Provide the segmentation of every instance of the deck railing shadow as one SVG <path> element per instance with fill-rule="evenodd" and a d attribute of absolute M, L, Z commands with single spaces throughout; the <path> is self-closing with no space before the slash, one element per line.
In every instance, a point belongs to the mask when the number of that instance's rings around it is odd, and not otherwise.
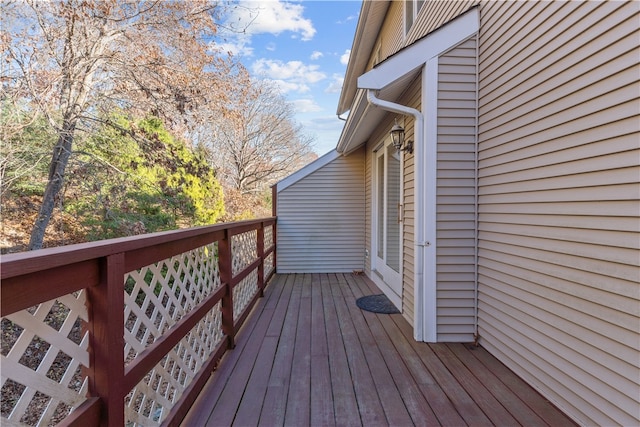
<path fill-rule="evenodd" d="M 64 425 L 178 425 L 225 351 L 234 346 L 234 337 L 274 272 L 276 264 L 276 217 L 88 243 L 2 256 L 0 264 L 2 333 L 2 420 L 10 424 L 48 425 L 57 421 Z"/>

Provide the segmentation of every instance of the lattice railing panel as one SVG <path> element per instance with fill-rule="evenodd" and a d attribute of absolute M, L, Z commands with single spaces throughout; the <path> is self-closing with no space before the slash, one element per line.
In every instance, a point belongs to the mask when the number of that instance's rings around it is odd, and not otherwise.
<path fill-rule="evenodd" d="M 79 291 L 12 314 L 2 318 L 2 349 L 0 361 L 1 367 L 2 425 L 53 425 L 65 418 L 69 413 L 86 399 L 88 383 L 82 372 L 82 366 L 89 367 L 89 356 L 88 352 L 89 334 L 82 330 L 82 322 L 88 320 L 85 291 Z"/>
<path fill-rule="evenodd" d="M 14 284 L 28 283 L 26 272 L 33 266 L 41 267 L 37 272 L 47 279 L 51 273 L 53 283 L 63 283 L 67 277 L 87 275 L 88 268 L 101 273 L 93 276 L 92 286 L 124 288 L 124 330 L 115 322 L 107 322 L 105 310 L 95 310 L 92 315 L 101 333 L 90 338 L 92 328 L 86 308 L 102 306 L 86 302 L 86 289 L 2 317 L 1 386 L 2 390 L 1 425 L 54 425 L 65 419 L 71 411 L 87 400 L 89 379 L 84 375 L 95 375 L 96 381 L 109 372 L 112 360 L 102 360 L 95 366 L 90 366 L 89 345 L 95 339 L 96 348 L 120 336 L 124 336 L 124 358 L 127 365 L 137 362 L 124 377 L 109 377 L 105 389 L 95 387 L 100 398 L 78 413 L 78 424 L 95 425 L 96 408 L 100 407 L 100 417 L 118 416 L 123 408 L 127 426 L 150 425 L 180 421 L 167 418 L 193 380 L 211 374 L 202 367 L 210 366 L 211 358 L 225 341 L 232 345 L 238 326 L 238 319 L 258 294 L 258 248 L 271 249 L 275 239 L 275 226 L 266 226 L 263 233 L 258 230 L 263 221 L 252 223 L 231 224 L 226 228 L 214 226 L 201 235 L 220 236 L 227 232 L 231 235 L 229 245 L 213 243 L 170 258 L 176 246 L 169 244 L 155 246 L 158 236 L 149 236 L 147 246 L 132 248 L 127 242 L 119 241 L 95 247 L 96 256 L 82 263 L 65 265 L 62 277 L 59 268 L 59 256 L 55 259 L 51 256 L 3 259 L 2 266 L 9 265 L 13 269 L 3 270 L 3 280 L 12 280 Z M 241 277 L 245 277 L 233 287 L 233 310 L 222 310 L 222 301 L 211 302 L 214 306 L 204 317 L 192 320 L 196 324 L 186 336 L 171 334 L 171 329 L 210 295 L 222 296 L 219 258 L 231 263 L 224 285 L 230 287 Z M 48 286 L 46 281 L 31 283 L 34 292 L 14 286 L 7 288 L 8 307 L 22 307 L 26 296 L 31 305 L 38 301 L 37 293 Z M 178 344 L 167 352 L 161 356 L 154 351 L 140 355 L 147 347 L 168 333 L 172 343 Z M 149 370 L 141 381 L 125 396 L 113 384 L 130 384 L 131 374 L 140 379 L 139 369 Z M 144 259 L 151 260 L 166 259 L 131 272 L 124 272 L 123 266 Z M 264 260 L 264 273 L 269 276 L 275 269 L 275 254 L 271 253 Z M 113 298 L 112 288 L 100 288 L 92 296 Z M 161 241 L 187 242 L 190 237 L 167 235 Z M 72 254 L 87 251 L 85 247 L 61 252 Z M 264 235 L 264 247 L 258 244 L 258 235 Z M 251 226 L 257 229 L 234 234 Z M 109 275 L 102 271 L 102 265 L 109 268 Z M 114 283 L 109 277 L 123 278 Z"/>
<path fill-rule="evenodd" d="M 273 246 L 273 225 L 269 225 L 271 226 L 266 226 L 264 229 L 264 248 L 267 249 Z"/>
<path fill-rule="evenodd" d="M 232 258 L 232 269 L 233 275 L 235 275 L 243 270 L 257 259 L 257 230 L 252 230 L 250 231 L 231 236 Z"/>
<path fill-rule="evenodd" d="M 233 301 L 234 321 L 242 314 L 244 310 L 258 292 L 258 273 L 257 269 L 253 269 L 249 275 L 235 286 L 233 290 Z"/>
<path fill-rule="evenodd" d="M 221 284 L 217 258 L 217 244 L 213 243 L 129 273 L 125 277 L 125 360 L 129 362 L 198 304 Z"/>
<path fill-rule="evenodd" d="M 181 341 L 177 346 L 172 349 L 145 377 L 131 392 L 125 399 L 125 413 L 128 425 L 135 426 L 153 426 L 160 425 L 196 374 L 225 337 L 222 328 L 221 304 L 219 301 L 212 309 Z"/>
<path fill-rule="evenodd" d="M 264 262 L 264 274 L 265 280 L 275 269 L 274 260 L 274 256 L 273 252 L 271 253 L 265 257 Z"/>

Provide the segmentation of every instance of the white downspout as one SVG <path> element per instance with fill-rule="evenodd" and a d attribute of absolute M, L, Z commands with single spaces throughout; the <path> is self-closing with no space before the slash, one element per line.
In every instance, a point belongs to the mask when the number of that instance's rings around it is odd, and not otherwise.
<path fill-rule="evenodd" d="M 424 140 L 424 116 L 419 110 L 399 104 L 377 98 L 372 89 L 368 89 L 367 94 L 368 102 L 385 110 L 401 114 L 413 116 L 415 120 L 414 131 L 414 153 L 415 193 L 414 197 L 415 215 L 415 230 L 414 253 L 415 264 L 414 279 L 414 339 L 418 341 L 425 341 L 425 337 L 424 324 L 424 295 L 423 291 L 424 269 L 424 260 L 425 236 L 424 231 L 423 188 L 424 170 L 422 158 L 425 145 Z"/>

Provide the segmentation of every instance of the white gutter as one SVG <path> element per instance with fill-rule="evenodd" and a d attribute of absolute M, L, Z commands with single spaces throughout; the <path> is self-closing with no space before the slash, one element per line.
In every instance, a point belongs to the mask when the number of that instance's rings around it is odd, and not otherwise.
<path fill-rule="evenodd" d="M 413 116 L 415 120 L 414 129 L 414 171 L 415 175 L 414 186 L 415 235 L 414 248 L 415 269 L 414 274 L 414 300 L 416 305 L 421 303 L 424 299 L 423 289 L 424 271 L 424 249 L 427 244 L 424 233 L 424 220 L 423 197 L 423 179 L 424 171 L 421 160 L 425 149 L 424 130 L 424 116 L 419 110 L 406 106 L 377 98 L 372 89 L 367 89 L 367 99 L 369 103 L 385 110 L 400 114 Z M 435 338 L 429 333 L 425 334 L 424 310 L 414 307 L 414 339 L 418 341 L 426 341 L 435 342 Z"/>

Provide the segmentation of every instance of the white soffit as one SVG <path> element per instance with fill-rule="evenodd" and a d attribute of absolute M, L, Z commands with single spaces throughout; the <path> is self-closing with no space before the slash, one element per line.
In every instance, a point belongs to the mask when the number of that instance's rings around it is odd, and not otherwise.
<path fill-rule="evenodd" d="M 477 33 L 479 29 L 479 8 L 475 7 L 457 17 L 386 59 L 371 70 L 358 78 L 358 89 L 382 89 L 407 74 L 422 66 L 428 60 L 441 54 Z"/>

